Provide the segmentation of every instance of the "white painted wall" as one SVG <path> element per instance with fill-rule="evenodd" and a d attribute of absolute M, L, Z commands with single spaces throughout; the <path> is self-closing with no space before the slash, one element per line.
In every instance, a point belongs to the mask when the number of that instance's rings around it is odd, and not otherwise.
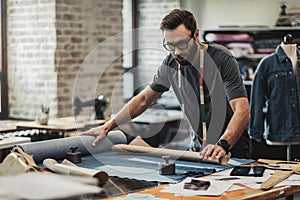
<path fill-rule="evenodd" d="M 194 14 L 197 19 L 200 30 L 201 31 L 209 29 L 215 29 L 222 25 L 238 25 L 242 26 L 249 25 L 264 25 L 273 26 L 278 18 L 280 11 L 281 0 L 218 0 L 181 0 L 182 7 L 189 10 Z M 291 8 L 300 8 L 300 0 L 285 0 L 288 9 Z"/>

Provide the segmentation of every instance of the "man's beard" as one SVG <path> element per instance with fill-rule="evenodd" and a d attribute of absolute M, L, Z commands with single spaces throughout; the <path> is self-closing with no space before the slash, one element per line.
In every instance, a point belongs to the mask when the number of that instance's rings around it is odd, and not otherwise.
<path fill-rule="evenodd" d="M 191 64 L 188 60 L 183 57 L 179 55 L 175 56 L 174 54 L 174 59 L 182 66 L 184 66 L 191 65 Z"/>
<path fill-rule="evenodd" d="M 183 55 L 173 55 L 174 58 L 180 65 L 185 66 L 189 65 L 193 65 L 192 63 L 193 59 L 196 54 L 197 50 L 197 46 L 194 42 L 192 47 L 191 45 L 191 47 L 188 53 Z"/>

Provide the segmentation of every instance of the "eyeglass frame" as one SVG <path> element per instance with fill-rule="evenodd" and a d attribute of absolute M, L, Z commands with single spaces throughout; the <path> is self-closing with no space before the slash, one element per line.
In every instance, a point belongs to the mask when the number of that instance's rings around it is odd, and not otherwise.
<path fill-rule="evenodd" d="M 185 40 L 178 41 L 177 43 L 173 44 L 164 43 L 166 42 L 166 40 L 164 37 L 163 42 L 163 47 L 168 51 L 174 51 L 176 46 L 178 48 L 181 50 L 184 50 L 188 48 L 189 46 L 189 44 L 188 44 L 193 37 L 190 37 L 187 42 L 185 38 Z M 186 41 L 186 47 L 182 48 L 178 46 L 178 42 L 179 43 L 185 41 Z M 165 46 L 169 45 L 173 47 L 173 49 L 169 49 Z"/>

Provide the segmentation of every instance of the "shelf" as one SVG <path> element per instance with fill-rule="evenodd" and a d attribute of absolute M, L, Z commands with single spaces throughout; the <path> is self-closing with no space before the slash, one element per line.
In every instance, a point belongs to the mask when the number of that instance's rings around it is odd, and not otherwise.
<path fill-rule="evenodd" d="M 260 27 L 232 27 L 215 29 L 204 30 L 203 32 L 203 36 L 209 33 L 231 33 L 235 34 L 240 33 L 246 33 L 254 35 L 254 34 L 261 33 L 272 33 L 270 34 L 277 32 L 285 33 L 286 32 L 292 32 L 297 35 L 300 36 L 299 30 L 300 32 L 300 27 L 278 27 L 270 26 L 269 28 L 267 27 L 262 28 Z M 202 38 L 205 39 L 204 37 Z"/>
<path fill-rule="evenodd" d="M 262 28 L 258 27 L 235 27 L 223 28 L 208 30 L 203 31 L 203 35 L 202 36 L 204 41 L 207 42 L 215 42 L 210 40 L 207 37 L 208 34 L 219 34 L 232 35 L 233 37 L 238 34 L 248 34 L 251 40 L 251 36 L 254 42 L 258 40 L 265 40 L 263 39 L 275 40 L 279 39 L 281 42 L 286 34 L 290 34 L 293 36 L 294 40 L 300 42 L 300 27 L 276 27 L 270 26 L 269 28 L 267 27 Z M 217 43 L 240 42 L 249 42 L 249 37 L 248 40 L 243 41 L 225 41 L 227 40 L 221 41 L 216 41 Z"/>
<path fill-rule="evenodd" d="M 261 59 L 266 56 L 271 55 L 269 54 L 250 54 L 246 55 L 240 58 L 254 59 L 257 60 Z"/>
<path fill-rule="evenodd" d="M 223 45 L 231 51 L 235 55 L 240 67 L 241 72 L 246 80 L 243 81 L 244 85 L 248 87 L 249 92 L 252 85 L 252 80 L 248 80 L 252 78 L 254 74 L 258 64 L 261 59 L 273 53 L 278 46 L 283 41 L 284 37 L 288 34 L 292 35 L 293 39 L 296 43 L 300 44 L 300 27 L 287 27 L 265 26 L 228 26 L 217 29 L 207 30 L 203 31 L 203 38 L 204 42 L 211 42 Z M 252 71 L 249 74 L 249 68 Z"/>

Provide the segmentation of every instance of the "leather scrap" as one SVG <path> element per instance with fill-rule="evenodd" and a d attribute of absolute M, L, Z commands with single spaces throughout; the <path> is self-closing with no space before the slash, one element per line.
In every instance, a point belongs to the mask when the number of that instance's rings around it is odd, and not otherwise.
<path fill-rule="evenodd" d="M 276 170 L 273 175 L 266 180 L 266 181 L 261 184 L 261 189 L 266 190 L 270 189 L 271 188 L 284 180 L 291 176 L 293 173 L 292 171 L 288 171 Z"/>

